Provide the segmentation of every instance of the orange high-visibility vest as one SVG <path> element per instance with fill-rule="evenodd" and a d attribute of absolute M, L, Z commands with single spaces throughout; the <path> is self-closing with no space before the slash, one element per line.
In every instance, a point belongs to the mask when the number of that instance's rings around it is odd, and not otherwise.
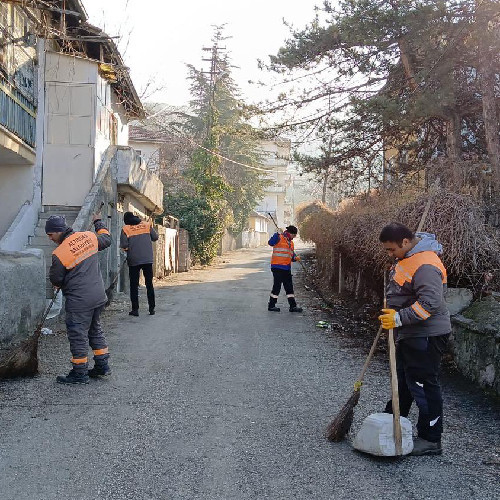
<path fill-rule="evenodd" d="M 413 276 L 420 266 L 425 265 L 431 265 L 437 268 L 441 271 L 443 284 L 447 284 L 447 272 L 439 256 L 434 251 L 423 251 L 398 261 L 395 266 L 393 279 L 398 285 L 403 286 L 405 282 L 411 283 Z"/>
<path fill-rule="evenodd" d="M 85 231 L 87 232 L 76 232 L 65 239 L 52 253 L 57 256 L 62 264 L 67 269 L 72 269 L 81 262 L 91 256 L 98 252 L 98 242 L 97 237 L 94 233 Z"/>
<path fill-rule="evenodd" d="M 294 252 L 294 246 L 293 241 L 289 241 L 284 235 L 280 234 L 278 243 L 273 247 L 273 252 L 271 260 L 271 265 L 290 265 L 292 261 Z"/>
<path fill-rule="evenodd" d="M 147 222 L 143 221 L 136 225 L 125 225 L 123 226 L 123 230 L 126 236 L 130 238 L 130 237 L 139 235 L 144 234 L 149 234 L 151 230 L 151 226 L 152 225 Z"/>

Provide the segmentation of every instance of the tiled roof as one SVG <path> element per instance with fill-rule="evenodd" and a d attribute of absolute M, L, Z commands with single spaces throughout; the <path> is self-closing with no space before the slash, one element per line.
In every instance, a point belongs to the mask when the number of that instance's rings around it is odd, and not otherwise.
<path fill-rule="evenodd" d="M 129 140 L 132 141 L 158 142 L 171 142 L 171 137 L 167 134 L 161 131 L 156 130 L 142 126 L 138 125 L 131 125 L 129 128 Z"/>

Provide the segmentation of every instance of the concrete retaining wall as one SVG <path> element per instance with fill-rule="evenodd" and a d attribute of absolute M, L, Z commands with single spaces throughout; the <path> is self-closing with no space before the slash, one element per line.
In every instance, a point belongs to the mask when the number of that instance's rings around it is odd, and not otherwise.
<path fill-rule="evenodd" d="M 238 238 L 238 248 L 256 248 L 260 246 L 267 245 L 268 237 L 267 232 L 261 232 L 253 230 L 246 230 L 241 233 Z"/>
<path fill-rule="evenodd" d="M 461 314 L 456 315 L 452 317 L 453 331 L 453 352 L 456 363 L 461 372 L 484 388 L 493 390 L 500 396 L 500 303 L 489 297 L 475 303 Z"/>
<path fill-rule="evenodd" d="M 116 211 L 117 189 L 115 178 L 116 166 L 114 162 L 116 150 L 116 147 L 109 147 L 103 158 L 100 169 L 98 173 L 92 189 L 86 197 L 79 213 L 73 227 L 75 231 L 87 231 L 92 225 L 92 220 L 93 214 L 100 210 L 103 222 L 105 223 L 112 236 L 112 243 L 110 247 L 103 251 L 99 252 L 99 263 L 105 286 L 105 288 L 108 288 L 116 275 L 120 260 L 119 251 L 119 239 L 122 222 L 122 214 Z"/>
<path fill-rule="evenodd" d="M 170 274 L 178 271 L 178 231 L 175 229 L 167 228 L 156 224 L 155 228 L 158 233 L 159 237 L 157 241 L 153 243 L 153 273 L 155 278 L 162 278 Z"/>
<path fill-rule="evenodd" d="M 221 255 L 227 252 L 233 251 L 237 249 L 238 247 L 237 243 L 237 239 L 230 233 L 226 230 L 224 235 L 221 240 L 219 247 L 218 255 Z"/>
<path fill-rule="evenodd" d="M 43 312 L 46 305 L 45 290 L 45 262 L 42 250 L 32 250 L 19 252 L 0 251 L 0 282 L 2 286 L 0 290 L 0 343 L 5 344 L 9 342 L 21 340 L 33 332 L 37 323 Z"/>

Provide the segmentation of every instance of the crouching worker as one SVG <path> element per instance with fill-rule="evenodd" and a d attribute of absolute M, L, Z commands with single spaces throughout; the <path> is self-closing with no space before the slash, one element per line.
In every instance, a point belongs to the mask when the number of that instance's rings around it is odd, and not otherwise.
<path fill-rule="evenodd" d="M 139 316 L 139 297 L 138 293 L 140 273 L 141 268 L 144 276 L 147 292 L 147 297 L 150 316 L 155 314 L 155 295 L 153 283 L 153 251 L 152 242 L 158 240 L 158 234 L 150 223 L 142 220 L 129 211 L 124 214 L 124 225 L 121 232 L 120 239 L 120 247 L 127 252 L 127 262 L 129 269 L 131 308 L 129 315 L 135 316 Z"/>
<path fill-rule="evenodd" d="M 96 378 L 110 374 L 108 347 L 100 323 L 100 316 L 107 300 L 98 260 L 98 252 L 110 246 L 112 237 L 98 215 L 94 215 L 94 227 L 97 234 L 89 231 L 77 232 L 67 225 L 64 217 L 55 215 L 49 217 L 45 226 L 45 231 L 49 238 L 59 246 L 53 252 L 49 276 L 51 283 L 56 287 L 60 288 L 65 298 L 66 320 L 67 333 L 70 345 L 72 369 L 67 376 L 57 376 L 56 382 L 66 384 L 88 384 L 89 376 Z M 94 367 L 88 371 L 88 353 L 89 343 L 94 353 Z"/>
<path fill-rule="evenodd" d="M 442 246 L 438 243 L 433 234 L 423 233 L 414 233 L 403 224 L 393 223 L 384 227 L 379 238 L 388 254 L 397 260 L 391 270 L 387 287 L 387 307 L 379 318 L 384 329 L 395 329 L 397 372 L 401 415 L 407 418 L 413 401 L 417 404 L 419 411 L 417 427 L 418 437 L 414 443 L 413 455 L 441 455 L 441 435 L 443 431 L 443 404 L 439 376 L 441 358 L 446 348 L 451 329 L 450 316 L 444 298 L 447 280 L 447 273 L 439 257 L 442 252 Z M 392 401 L 388 401 L 385 411 L 392 414 Z"/>
<path fill-rule="evenodd" d="M 268 244 L 273 247 L 273 252 L 271 260 L 271 269 L 274 281 L 268 305 L 268 311 L 279 312 L 280 308 L 276 306 L 282 283 L 288 298 L 290 312 L 302 312 L 302 308 L 298 307 L 296 302 L 294 293 L 291 269 L 291 262 L 300 261 L 300 257 L 295 254 L 293 240 L 297 235 L 297 228 L 289 225 L 283 233 L 277 232 L 269 239 Z"/>

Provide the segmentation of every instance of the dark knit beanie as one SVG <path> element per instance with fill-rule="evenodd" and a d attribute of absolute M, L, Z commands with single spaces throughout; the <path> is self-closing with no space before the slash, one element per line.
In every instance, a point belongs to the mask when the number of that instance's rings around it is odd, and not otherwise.
<path fill-rule="evenodd" d="M 45 226 L 45 231 L 48 235 L 48 233 L 52 233 L 65 232 L 68 228 L 65 217 L 57 215 L 51 215 L 47 220 Z"/>
<path fill-rule="evenodd" d="M 296 235 L 298 233 L 298 229 L 295 226 L 291 225 L 286 227 L 286 231 L 292 234 Z"/>
<path fill-rule="evenodd" d="M 124 215 L 124 223 L 127 225 L 136 225 L 140 223 L 141 221 L 141 219 L 133 214 L 132 212 L 125 212 Z"/>

